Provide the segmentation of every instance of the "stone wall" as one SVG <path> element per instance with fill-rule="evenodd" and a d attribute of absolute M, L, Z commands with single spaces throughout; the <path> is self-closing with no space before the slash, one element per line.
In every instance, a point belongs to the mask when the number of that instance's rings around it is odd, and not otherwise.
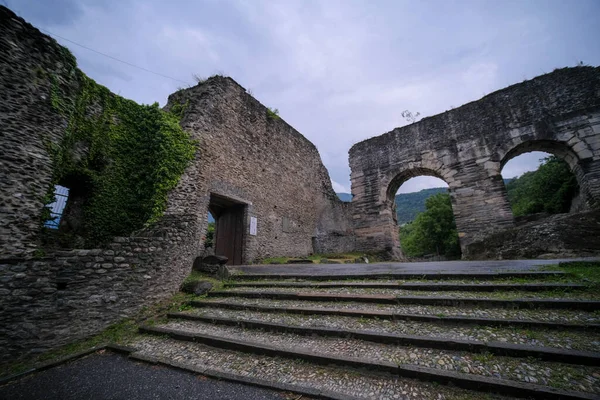
<path fill-rule="evenodd" d="M 103 249 L 79 249 L 56 252 L 39 259 L 19 257 L 0 259 L 0 365 L 29 353 L 38 353 L 96 333 L 118 320 L 131 316 L 146 305 L 150 305 L 173 294 L 191 270 L 191 263 L 199 250 L 197 242 L 193 241 L 199 228 L 196 217 L 179 215 L 165 218 L 143 237 L 117 237 Z"/>
<path fill-rule="evenodd" d="M 537 258 L 557 258 L 595 256 L 600 255 L 600 210 L 592 210 L 587 212 L 551 215 L 543 219 L 537 220 L 500 232 L 491 235 L 482 240 L 468 244 L 468 258 L 474 260 Z"/>
<path fill-rule="evenodd" d="M 271 256 L 305 256 L 314 252 L 313 241 L 320 243 L 329 235 L 344 239 L 337 246 L 331 243 L 326 247 L 332 252 L 347 251 L 352 235 L 347 209 L 334 193 L 329 176 L 314 145 L 282 119 L 269 113 L 267 108 L 247 93 L 245 89 L 231 79 L 217 76 L 189 89 L 182 90 L 170 96 L 168 106 L 175 104 L 188 104 L 181 122 L 184 129 L 201 143 L 198 161 L 184 175 L 180 189 L 172 193 L 171 205 L 173 209 L 182 209 L 206 217 L 211 194 L 227 197 L 246 205 L 243 260 L 247 263 Z M 249 235 L 250 216 L 257 218 L 257 236 Z"/>
<path fill-rule="evenodd" d="M 51 38 L 41 33 L 9 10 L 0 5 L 0 91 L 1 95 L 0 106 L 0 211 L 0 255 L 30 255 L 36 250 L 40 224 L 40 214 L 44 205 L 43 198 L 50 186 L 52 177 L 52 164 L 48 152 L 48 145 L 61 143 L 67 120 L 52 108 L 51 99 L 52 88 L 49 80 L 43 77 L 48 74 L 56 77 L 57 85 L 66 93 L 75 92 L 79 84 L 67 80 L 72 70 L 61 47 Z"/>
<path fill-rule="evenodd" d="M 467 245 L 488 235 L 512 227 L 513 220 L 500 170 L 508 160 L 524 152 L 537 150 L 553 153 L 567 161 L 578 180 L 583 203 L 587 208 L 600 206 L 600 68 L 578 67 L 561 69 L 491 94 L 477 101 L 356 144 L 350 150 L 350 162 L 357 250 L 385 252 L 391 258 L 402 258 L 399 246 L 397 228 L 392 210 L 394 194 L 402 183 L 413 176 L 428 175 L 439 177 L 448 183 L 463 253 L 468 256 Z"/>
<path fill-rule="evenodd" d="M 210 194 L 218 194 L 246 204 L 244 220 L 244 261 L 278 255 L 303 256 L 313 252 L 313 240 L 326 242 L 330 232 L 337 241 L 328 242 L 327 249 L 332 252 L 348 248 L 352 230 L 348 221 L 348 207 L 343 205 L 332 190 L 329 176 L 314 145 L 282 120 L 268 116 L 267 109 L 230 78 L 216 77 L 170 97 L 169 106 L 178 101 L 188 102 L 181 124 L 199 142 L 199 150 L 175 189 L 170 192 L 166 213 L 156 224 L 129 237 L 118 237 L 100 249 L 51 250 L 42 246 L 39 239 L 45 195 L 52 184 L 53 167 L 48 145 L 61 143 L 68 122 L 53 105 L 53 91 L 59 90 L 65 98 L 78 91 L 78 82 L 73 80 L 75 64 L 68 51 L 5 8 L 0 6 L 0 158 L 0 271 L 0 364 L 31 352 L 40 352 L 90 335 L 154 302 L 172 295 L 190 271 L 195 257 L 202 254 Z M 250 217 L 258 217 L 258 233 L 255 237 L 248 234 Z M 48 76 L 56 80 L 51 85 Z"/>

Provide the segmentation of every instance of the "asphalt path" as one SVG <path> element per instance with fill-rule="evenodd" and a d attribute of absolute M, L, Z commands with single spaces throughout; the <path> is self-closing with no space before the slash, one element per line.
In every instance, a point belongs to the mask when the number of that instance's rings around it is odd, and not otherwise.
<path fill-rule="evenodd" d="M 132 361 L 123 356 L 108 352 L 94 354 L 8 383 L 0 387 L 0 399 L 5 400 L 88 400 L 190 400 L 195 399 L 218 400 L 284 400 L 288 398 L 283 393 L 241 384 L 215 380 L 191 373 L 166 367 Z"/>
<path fill-rule="evenodd" d="M 550 260 L 542 259 L 520 260 L 467 261 L 421 262 L 402 263 L 398 262 L 388 262 L 364 264 L 287 264 L 228 266 L 231 272 L 241 272 L 251 274 L 270 274 L 337 275 L 362 274 L 401 273 L 425 273 L 452 272 L 463 273 L 519 271 L 532 271 L 539 270 L 543 265 L 557 264 L 561 262 L 580 261 L 599 261 L 598 257 L 585 258 L 556 259 Z"/>

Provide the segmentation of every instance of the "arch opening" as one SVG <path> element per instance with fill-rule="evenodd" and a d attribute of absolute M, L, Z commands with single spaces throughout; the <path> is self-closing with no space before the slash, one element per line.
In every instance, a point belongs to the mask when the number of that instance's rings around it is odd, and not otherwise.
<path fill-rule="evenodd" d="M 541 141 L 524 143 L 506 154 L 501 163 L 501 173 L 512 212 L 516 223 L 522 223 L 546 217 L 555 214 L 581 211 L 587 207 L 579 193 L 579 180 L 581 173 L 577 157 L 566 145 L 559 142 Z"/>
<path fill-rule="evenodd" d="M 460 258 L 461 254 L 460 243 L 456 226 L 449 186 L 437 173 L 424 169 L 416 169 L 397 175 L 390 183 L 388 194 L 393 193 L 392 208 L 392 215 L 398 231 L 399 246 L 406 257 L 413 260 L 427 260 L 436 261 Z"/>

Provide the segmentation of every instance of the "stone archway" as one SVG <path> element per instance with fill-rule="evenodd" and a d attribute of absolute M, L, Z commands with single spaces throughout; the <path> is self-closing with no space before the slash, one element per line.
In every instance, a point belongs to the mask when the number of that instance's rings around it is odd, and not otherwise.
<path fill-rule="evenodd" d="M 525 82 L 514 85 L 457 108 L 355 144 L 349 151 L 353 200 L 353 220 L 355 227 L 357 250 L 382 252 L 392 258 L 401 258 L 401 254 L 394 250 L 395 242 L 390 234 L 392 222 L 389 200 L 390 184 L 403 171 L 417 171 L 421 168 L 433 171 L 450 185 L 455 218 L 463 251 L 469 243 L 481 240 L 491 234 L 514 226 L 514 220 L 500 171 L 504 161 L 534 145 L 541 150 L 552 143 L 554 152 L 563 151 L 564 157 L 578 177 L 581 192 L 585 194 L 587 203 L 592 207 L 600 206 L 600 68 L 578 67 L 561 69 Z"/>
<path fill-rule="evenodd" d="M 542 151 L 553 155 L 561 159 L 567 163 L 576 179 L 580 190 L 581 201 L 584 209 L 588 209 L 592 207 L 596 201 L 593 191 L 588 190 L 593 186 L 593 182 L 588 181 L 594 177 L 590 174 L 586 173 L 586 166 L 593 162 L 593 154 L 587 143 L 573 136 L 570 142 L 554 140 L 528 140 L 512 146 L 507 145 L 497 153 L 500 160 L 497 173 L 500 174 L 507 162 L 522 154 L 535 151 Z M 575 152 L 574 148 L 581 149 Z"/>
<path fill-rule="evenodd" d="M 383 188 L 387 187 L 385 191 L 385 197 L 381 198 L 387 208 L 391 209 L 392 227 L 391 225 L 390 235 L 394 243 L 392 249 L 399 249 L 399 255 L 395 251 L 397 258 L 404 259 L 405 257 L 403 253 L 398 231 L 399 229 L 397 218 L 396 201 L 396 195 L 400 187 L 406 182 L 412 178 L 427 176 L 438 178 L 448 186 L 448 191 L 452 203 L 453 211 L 456 207 L 455 198 L 453 194 L 456 188 L 455 183 L 451 178 L 451 173 L 442 168 L 436 170 L 431 169 L 431 165 L 424 167 L 423 164 L 427 165 L 427 163 L 412 163 L 409 168 L 395 171 L 390 174 L 391 179 L 386 179 L 382 186 Z M 452 187 L 447 181 L 452 182 Z"/>

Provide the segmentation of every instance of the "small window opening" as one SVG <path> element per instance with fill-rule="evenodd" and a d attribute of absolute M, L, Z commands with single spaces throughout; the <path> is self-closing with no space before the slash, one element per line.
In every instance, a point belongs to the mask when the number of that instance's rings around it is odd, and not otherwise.
<path fill-rule="evenodd" d="M 69 189 L 63 186 L 55 185 L 55 192 L 54 190 L 55 201 L 45 206 L 50 209 L 50 218 L 44 224 L 45 227 L 52 229 L 59 229 L 60 222 L 65 208 L 66 206 L 69 194 Z"/>

